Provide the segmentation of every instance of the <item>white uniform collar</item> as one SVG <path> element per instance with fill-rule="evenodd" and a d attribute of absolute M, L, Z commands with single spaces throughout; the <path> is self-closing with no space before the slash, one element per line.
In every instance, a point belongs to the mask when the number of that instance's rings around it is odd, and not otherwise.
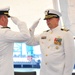
<path fill-rule="evenodd" d="M 51 30 L 53 32 L 60 30 L 60 26 L 57 26 L 57 27 Z"/>

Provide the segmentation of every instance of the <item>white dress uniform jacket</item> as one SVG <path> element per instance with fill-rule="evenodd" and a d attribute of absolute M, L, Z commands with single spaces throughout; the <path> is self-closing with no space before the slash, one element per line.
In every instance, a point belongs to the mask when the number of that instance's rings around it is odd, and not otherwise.
<path fill-rule="evenodd" d="M 30 36 L 29 37 L 28 30 L 25 23 L 21 22 L 16 18 L 13 17 L 11 18 L 14 23 L 17 24 L 18 28 L 19 28 L 20 32 L 16 32 L 12 31 L 8 28 L 4 28 L 0 26 L 0 75 L 14 75 L 14 71 L 13 62 L 13 50 L 14 42 L 23 42 L 28 40 Z"/>
<path fill-rule="evenodd" d="M 75 54 L 74 47 L 74 42 L 72 34 L 71 35 L 70 31 L 62 31 L 59 26 L 57 27 L 52 30 L 46 31 L 42 33 L 42 34 L 38 36 L 34 36 L 33 34 L 35 29 L 31 28 L 33 29 L 30 29 L 30 33 L 32 37 L 30 38 L 32 39 L 28 40 L 26 44 L 29 45 L 39 45 L 40 43 L 42 58 L 41 67 L 40 71 L 40 75 L 71 75 L 72 73 L 73 68 L 74 64 L 74 52 Z"/>

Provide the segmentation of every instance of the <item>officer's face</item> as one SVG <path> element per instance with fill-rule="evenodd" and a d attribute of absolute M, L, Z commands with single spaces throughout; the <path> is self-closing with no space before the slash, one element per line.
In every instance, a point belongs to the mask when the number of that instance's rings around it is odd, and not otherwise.
<path fill-rule="evenodd" d="M 1 19 L 2 24 L 5 28 L 7 26 L 8 22 L 8 17 L 5 15 L 3 15 Z"/>
<path fill-rule="evenodd" d="M 6 25 L 8 24 L 8 17 L 6 16 L 4 16 Z"/>
<path fill-rule="evenodd" d="M 58 26 L 58 23 L 59 19 L 57 18 L 52 18 L 50 19 L 46 19 L 46 22 L 49 28 L 52 29 Z"/>

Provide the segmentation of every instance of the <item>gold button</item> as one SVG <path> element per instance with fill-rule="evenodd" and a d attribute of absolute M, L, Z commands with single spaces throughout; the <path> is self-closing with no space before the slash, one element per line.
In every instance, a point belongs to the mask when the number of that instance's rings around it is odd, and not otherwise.
<path fill-rule="evenodd" d="M 51 46 L 48 46 L 48 50 L 50 47 Z"/>
<path fill-rule="evenodd" d="M 52 31 L 49 33 L 52 34 L 54 32 Z"/>
<path fill-rule="evenodd" d="M 56 49 L 59 49 L 58 45 L 57 47 L 56 45 Z"/>
<path fill-rule="evenodd" d="M 48 56 L 48 54 L 45 55 Z"/>
<path fill-rule="evenodd" d="M 50 42 L 50 39 L 49 40 Z"/>
<path fill-rule="evenodd" d="M 44 64 L 47 65 L 47 63 Z"/>
<path fill-rule="evenodd" d="M 31 32 L 31 29 L 30 30 Z"/>

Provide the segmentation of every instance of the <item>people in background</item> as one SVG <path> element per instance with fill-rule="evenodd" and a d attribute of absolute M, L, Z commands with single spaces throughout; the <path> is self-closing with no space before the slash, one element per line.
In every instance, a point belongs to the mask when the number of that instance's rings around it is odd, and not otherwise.
<path fill-rule="evenodd" d="M 59 25 L 60 18 L 62 15 L 61 13 L 53 9 L 47 9 L 45 12 L 45 16 L 44 20 L 46 20 L 47 25 L 50 29 L 43 32 L 42 34 L 38 35 L 34 35 L 35 28 L 36 28 L 39 22 L 39 20 L 35 22 L 31 28 L 30 27 L 30 32 L 31 38 L 25 43 L 28 45 L 34 46 L 36 45 L 40 45 L 42 57 L 40 72 L 40 75 L 71 75 L 73 70 L 74 62 L 74 54 L 75 56 L 74 52 L 75 54 L 74 45 L 74 41 L 73 36 L 70 31 L 64 28 L 65 29 L 61 29 L 61 27 Z"/>
<path fill-rule="evenodd" d="M 26 42 L 30 37 L 27 27 L 25 23 L 20 21 L 20 20 L 15 17 L 11 17 L 9 14 L 9 8 L 7 7 L 5 8 L 0 9 L 0 75 L 14 75 L 13 59 L 13 47 L 15 42 Z M 12 31 L 10 27 L 8 27 L 8 18 L 10 18 L 13 22 L 14 23 L 18 26 L 19 30 L 19 32 Z"/>

